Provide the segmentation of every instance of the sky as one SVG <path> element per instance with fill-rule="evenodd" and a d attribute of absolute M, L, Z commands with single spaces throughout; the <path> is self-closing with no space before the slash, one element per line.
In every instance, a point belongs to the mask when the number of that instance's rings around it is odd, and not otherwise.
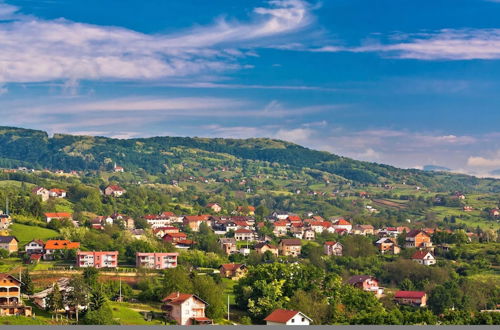
<path fill-rule="evenodd" d="M 0 0 L 0 125 L 39 129 L 52 133 L 82 134 L 126 138 L 161 136 L 229 137 L 234 138 L 267 137 L 290 141 L 308 147 L 362 160 L 410 168 L 435 165 L 478 176 L 500 176 L 500 0 L 211 0 L 166 1 L 162 0 Z"/>

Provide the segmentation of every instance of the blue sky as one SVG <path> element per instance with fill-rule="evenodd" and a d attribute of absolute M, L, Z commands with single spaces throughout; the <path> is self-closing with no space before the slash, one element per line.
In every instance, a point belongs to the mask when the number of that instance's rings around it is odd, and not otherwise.
<path fill-rule="evenodd" d="M 446 166 L 457 171 L 484 176 L 500 168 L 500 11 L 500 1 L 492 0 L 274 0 L 269 1 L 231 0 L 138 1 L 134 0 L 0 0 L 0 106 L 1 124 L 46 130 L 50 132 L 101 135 L 121 138 L 165 135 L 219 137 L 268 137 L 282 139 L 358 159 L 418 168 L 428 164 Z"/>

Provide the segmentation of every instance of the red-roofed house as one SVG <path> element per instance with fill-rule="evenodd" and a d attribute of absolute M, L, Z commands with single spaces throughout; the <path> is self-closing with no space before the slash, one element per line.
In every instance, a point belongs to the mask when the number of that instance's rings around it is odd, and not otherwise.
<path fill-rule="evenodd" d="M 187 235 L 185 233 L 179 232 L 177 233 L 166 233 L 163 237 L 162 239 L 166 242 L 169 242 L 175 244 L 179 242 L 180 241 L 185 240 L 187 239 Z"/>
<path fill-rule="evenodd" d="M 269 315 L 264 319 L 266 321 L 266 325 L 311 325 L 312 319 L 307 316 L 299 311 L 280 309 L 275 310 Z"/>
<path fill-rule="evenodd" d="M 335 221 L 332 226 L 335 230 L 339 229 L 343 229 L 347 231 L 347 232 L 351 232 L 352 228 L 352 224 L 348 221 L 344 219 L 340 219 L 336 221 Z"/>
<path fill-rule="evenodd" d="M 216 212 L 217 213 L 222 211 L 222 207 L 217 203 L 210 203 L 205 207 L 212 209 L 212 211 Z"/>
<path fill-rule="evenodd" d="M 284 236 L 287 234 L 289 226 L 289 223 L 286 221 L 275 221 L 273 225 L 273 231 L 274 235 L 278 237 L 280 236 Z"/>
<path fill-rule="evenodd" d="M 221 277 L 228 278 L 235 280 L 240 279 L 240 278 L 245 276 L 248 271 L 247 266 L 243 264 L 239 264 L 231 263 L 229 264 L 222 264 L 219 268 Z"/>
<path fill-rule="evenodd" d="M 419 306 L 421 307 L 426 306 L 427 296 L 425 292 L 421 291 L 399 291 L 395 293 L 394 298 L 395 301 L 400 304 L 409 305 Z"/>
<path fill-rule="evenodd" d="M 54 213 L 44 213 L 47 224 L 48 223 L 53 220 L 62 220 L 67 219 L 72 220 L 72 214 L 65 212 L 58 212 Z"/>
<path fill-rule="evenodd" d="M 405 248 L 423 248 L 432 247 L 432 245 L 431 238 L 429 234 L 422 230 L 411 230 L 406 236 Z"/>
<path fill-rule="evenodd" d="M 432 265 L 436 263 L 436 259 L 432 253 L 428 251 L 420 250 L 421 251 L 417 251 L 412 255 L 411 259 L 414 261 L 427 266 Z"/>
<path fill-rule="evenodd" d="M 195 232 L 199 231 L 200 224 L 204 222 L 209 226 L 211 225 L 210 216 L 211 215 L 193 215 L 191 216 L 185 216 L 183 219 L 183 224 L 191 229 L 191 230 Z"/>
<path fill-rule="evenodd" d="M 213 322 L 205 316 L 205 311 L 208 304 L 203 300 L 197 296 L 192 294 L 188 294 L 177 292 L 172 293 L 162 300 L 163 304 L 162 309 L 166 314 L 167 319 L 176 321 L 178 325 L 208 324 L 212 324 Z"/>
<path fill-rule="evenodd" d="M 161 238 L 166 234 L 175 233 L 179 233 L 180 231 L 180 229 L 176 227 L 170 226 L 166 226 L 168 227 L 160 227 L 153 230 L 154 235 L 159 238 Z"/>
<path fill-rule="evenodd" d="M 110 185 L 106 187 L 104 191 L 104 194 L 108 196 L 119 197 L 126 193 L 126 190 L 123 188 L 117 185 Z"/>
<path fill-rule="evenodd" d="M 241 228 L 242 229 L 237 229 L 234 233 L 234 237 L 236 241 L 253 241 L 255 238 L 255 234 L 252 230 Z"/>
<path fill-rule="evenodd" d="M 57 198 L 65 198 L 67 195 L 66 191 L 62 189 L 54 188 L 52 189 L 50 189 L 49 192 L 50 197 Z"/>
<path fill-rule="evenodd" d="M 343 252 L 343 245 L 338 242 L 328 241 L 324 243 L 324 252 L 326 255 L 333 256 L 331 255 L 338 256 L 342 256 Z"/>

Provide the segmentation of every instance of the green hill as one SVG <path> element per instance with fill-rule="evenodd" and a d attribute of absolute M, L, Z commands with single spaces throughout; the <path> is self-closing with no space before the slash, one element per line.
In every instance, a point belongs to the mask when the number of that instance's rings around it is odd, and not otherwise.
<path fill-rule="evenodd" d="M 10 127 L 0 127 L 0 167 L 8 167 L 28 166 L 36 169 L 89 170 L 110 170 L 116 162 L 131 172 L 144 171 L 150 174 L 171 174 L 173 178 L 181 173 L 198 176 L 209 175 L 209 169 L 216 167 L 225 167 L 243 169 L 250 167 L 257 168 L 257 172 L 272 172 L 276 174 L 278 169 L 286 172 L 285 179 L 292 174 L 298 177 L 319 182 L 335 182 L 363 184 L 389 184 L 404 183 L 410 185 L 417 185 L 436 191 L 452 190 L 494 192 L 500 191 L 500 181 L 491 179 L 480 179 L 470 176 L 442 172 L 438 173 L 409 169 L 405 170 L 386 165 L 359 161 L 325 152 L 317 151 L 284 141 L 263 138 L 241 139 L 174 137 L 159 137 L 136 139 L 114 139 L 105 137 L 77 136 L 56 133 L 52 138 L 42 131 Z"/>

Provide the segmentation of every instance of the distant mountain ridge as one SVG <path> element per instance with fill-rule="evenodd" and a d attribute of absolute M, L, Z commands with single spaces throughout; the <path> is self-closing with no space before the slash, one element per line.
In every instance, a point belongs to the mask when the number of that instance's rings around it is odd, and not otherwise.
<path fill-rule="evenodd" d="M 189 162 L 201 168 L 208 168 L 212 166 L 234 162 L 244 167 L 250 162 L 256 166 L 263 163 L 279 164 L 293 170 L 299 175 L 306 169 L 312 169 L 318 177 L 331 175 L 338 179 L 357 183 L 376 184 L 406 183 L 439 189 L 448 186 L 458 189 L 476 189 L 478 185 L 485 182 L 477 178 L 465 175 L 446 173 L 429 172 L 413 169 L 401 169 L 387 165 L 359 161 L 325 152 L 313 150 L 285 141 L 263 138 L 239 139 L 183 137 L 160 137 L 129 139 L 117 139 L 94 136 L 79 136 L 64 134 L 55 134 L 51 137 L 44 131 L 11 127 L 0 127 L 0 166 L 5 167 L 28 166 L 40 169 L 45 168 L 67 170 L 104 170 L 115 162 L 129 171 L 136 171 L 140 169 L 152 174 L 166 173 L 167 169 Z M 493 180 L 495 187 L 498 183 Z"/>

